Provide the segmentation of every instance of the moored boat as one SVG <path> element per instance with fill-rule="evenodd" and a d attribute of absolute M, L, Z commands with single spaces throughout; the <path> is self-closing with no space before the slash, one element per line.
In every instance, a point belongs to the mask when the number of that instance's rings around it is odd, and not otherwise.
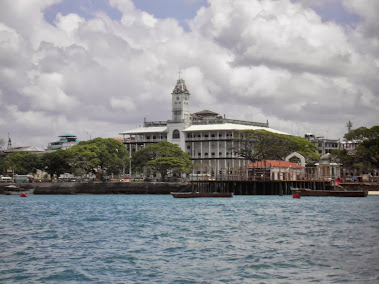
<path fill-rule="evenodd" d="M 9 185 L 5 187 L 4 194 L 7 195 L 20 195 L 22 193 L 29 194 L 33 194 L 34 190 L 34 188 L 32 189 L 28 189 L 20 187 L 16 185 Z"/>
<path fill-rule="evenodd" d="M 210 197 L 225 197 L 223 198 L 233 197 L 234 194 L 231 192 L 223 192 L 225 193 L 219 192 L 171 192 L 171 195 L 175 198 L 191 198 Z"/>
<path fill-rule="evenodd" d="M 292 188 L 290 189 L 294 192 L 298 192 L 301 196 L 323 196 L 344 197 L 367 197 L 368 193 L 368 191 L 362 190 L 348 191 L 350 190 L 313 190 L 305 188 Z"/>

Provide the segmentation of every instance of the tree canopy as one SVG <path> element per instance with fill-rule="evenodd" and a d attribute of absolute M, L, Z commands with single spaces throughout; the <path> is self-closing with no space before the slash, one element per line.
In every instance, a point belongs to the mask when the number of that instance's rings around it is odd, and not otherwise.
<path fill-rule="evenodd" d="M 359 144 L 354 151 L 340 150 L 336 150 L 332 152 L 333 156 L 338 158 L 345 168 L 353 169 L 357 170 L 362 173 L 366 173 L 371 171 L 375 168 L 379 168 L 379 126 L 374 126 L 370 128 L 362 127 L 352 130 L 344 136 L 347 140 L 360 143 Z"/>
<path fill-rule="evenodd" d="M 39 158 L 36 154 L 29 152 L 19 151 L 21 152 L 13 152 L 6 156 L 5 161 L 6 166 L 10 169 L 14 170 L 15 173 L 25 175 L 23 174 L 35 173 L 38 168 L 40 167 Z"/>
<path fill-rule="evenodd" d="M 273 160 L 282 160 L 291 153 L 296 152 L 304 156 L 306 160 L 311 161 L 317 160 L 319 157 L 316 153 L 317 147 L 305 138 L 279 134 L 270 132 L 265 130 L 245 130 L 239 132 L 235 137 L 233 142 L 234 145 L 232 150 L 238 155 L 253 162 L 270 159 Z"/>
<path fill-rule="evenodd" d="M 108 174 L 119 174 L 125 168 L 126 168 L 129 162 L 129 154 L 126 148 L 122 143 L 111 138 L 96 138 L 88 141 L 83 141 L 67 150 L 71 155 L 71 163 L 74 168 L 84 169 L 87 173 L 94 172 L 98 169 Z"/>
<path fill-rule="evenodd" d="M 71 171 L 71 166 L 69 163 L 69 161 L 71 157 L 70 153 L 66 150 L 57 150 L 57 151 L 46 153 L 42 155 L 40 164 L 41 170 L 43 170 L 49 174 L 50 176 L 54 176 L 55 175 L 59 177 L 60 174 L 63 174 Z"/>
<path fill-rule="evenodd" d="M 132 160 L 132 164 L 134 171 L 139 172 L 143 172 L 150 169 L 161 174 L 161 180 L 164 181 L 169 171 L 176 173 L 190 173 L 192 169 L 193 165 L 190 157 L 187 153 L 183 152 L 179 146 L 165 141 L 163 141 L 158 143 L 150 145 L 139 150 L 133 154 Z"/>

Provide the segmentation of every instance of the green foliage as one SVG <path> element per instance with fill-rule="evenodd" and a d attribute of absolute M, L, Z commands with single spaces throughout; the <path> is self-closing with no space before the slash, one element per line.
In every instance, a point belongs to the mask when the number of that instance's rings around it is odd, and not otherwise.
<path fill-rule="evenodd" d="M 7 165 L 4 158 L 4 160 L 1 159 L 0 162 L 0 175 L 6 175 L 7 173 L 7 169 L 8 169 Z"/>
<path fill-rule="evenodd" d="M 378 139 L 379 135 L 379 126 L 374 126 L 371 128 L 361 127 L 350 131 L 350 132 L 345 134 L 344 137 L 346 139 L 349 141 L 353 141 L 362 142 L 368 140 L 374 140 Z"/>
<path fill-rule="evenodd" d="M 319 157 L 315 152 L 318 148 L 312 143 L 304 138 L 278 134 L 266 131 L 267 130 L 246 130 L 241 132 L 234 138 L 234 145 L 233 149 L 234 153 L 253 162 L 263 160 L 282 160 L 291 153 L 296 152 L 304 156 L 306 160 L 313 161 L 318 159 Z"/>
<path fill-rule="evenodd" d="M 346 134 L 345 134 L 344 138 L 350 141 L 358 142 L 360 143 L 354 151 L 348 152 L 345 150 L 336 151 L 332 152 L 332 155 L 338 158 L 345 168 L 357 169 L 361 173 L 366 173 L 371 171 L 376 168 L 379 168 L 379 126 L 374 126 L 371 128 L 361 127 L 353 130 Z"/>
<path fill-rule="evenodd" d="M 85 173 L 89 173 L 98 167 L 99 167 L 100 163 L 100 159 L 98 157 L 100 153 L 100 152 L 99 148 L 95 145 L 82 144 L 78 144 L 67 150 L 66 151 L 71 154 L 70 155 L 70 163 L 73 169 L 82 169 Z"/>
<path fill-rule="evenodd" d="M 5 144 L 5 139 L 1 138 L 0 139 L 0 149 L 2 149 Z"/>
<path fill-rule="evenodd" d="M 36 154 L 29 152 L 23 152 L 19 151 L 21 152 L 14 152 L 6 156 L 5 161 L 5 165 L 10 169 L 14 170 L 15 175 L 16 174 L 20 174 L 24 175 L 26 174 L 35 173 L 37 169 L 38 169 L 40 165 L 39 158 Z"/>
<path fill-rule="evenodd" d="M 40 168 L 44 170 L 46 172 L 51 176 L 53 177 L 55 175 L 59 177 L 60 174 L 65 174 L 63 173 L 71 172 L 71 166 L 69 163 L 69 161 L 71 157 L 70 153 L 66 150 L 59 150 L 52 152 L 43 154 L 41 158 Z"/>
<path fill-rule="evenodd" d="M 176 173 L 190 173 L 192 169 L 193 165 L 190 157 L 187 153 L 183 152 L 179 146 L 168 142 L 163 141 L 155 144 L 152 144 L 146 147 L 141 149 L 133 154 L 132 160 L 132 164 L 134 171 L 139 172 L 143 172 L 150 169 L 161 174 L 162 181 L 164 181 L 169 171 L 172 171 Z"/>
<path fill-rule="evenodd" d="M 87 173 L 94 172 L 99 169 L 108 174 L 118 174 L 125 168 L 126 168 L 129 162 L 129 154 L 126 148 L 122 143 L 111 138 L 97 138 L 87 141 L 83 141 L 66 151 L 71 151 L 72 157 L 71 162 L 74 168 L 80 168 L 86 171 Z"/>
<path fill-rule="evenodd" d="M 287 155 L 292 154 L 290 153 L 296 152 L 302 155 L 306 160 L 310 162 L 313 161 L 313 162 L 318 161 L 320 157 L 316 152 L 318 152 L 318 150 L 317 146 L 308 140 L 302 137 L 287 135 L 285 135 L 285 138 L 289 139 L 291 141 L 290 146 L 288 149 L 289 153 Z"/>

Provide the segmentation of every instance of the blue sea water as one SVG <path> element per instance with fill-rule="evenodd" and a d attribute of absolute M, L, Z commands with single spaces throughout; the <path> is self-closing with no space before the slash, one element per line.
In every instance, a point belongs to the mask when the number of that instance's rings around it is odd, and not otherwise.
<path fill-rule="evenodd" d="M 53 195 L 32 195 L 26 198 L 14 196 L 0 196 L 0 283 L 256 283 L 379 283 L 379 196 L 363 198 L 305 197 L 295 200 L 290 196 L 235 196 L 231 198 L 175 199 L 167 195 L 77 195 L 73 196 Z"/>

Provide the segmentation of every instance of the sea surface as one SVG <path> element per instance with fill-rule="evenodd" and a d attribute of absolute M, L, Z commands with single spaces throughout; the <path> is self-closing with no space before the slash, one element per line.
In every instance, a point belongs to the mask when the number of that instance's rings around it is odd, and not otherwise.
<path fill-rule="evenodd" d="M 294 199 L 290 196 L 235 196 L 231 198 L 216 198 L 176 199 L 168 195 L 31 195 L 26 198 L 2 195 L 0 199 L 0 283 L 379 283 L 379 196 L 370 196 L 366 198 L 310 197 Z"/>

